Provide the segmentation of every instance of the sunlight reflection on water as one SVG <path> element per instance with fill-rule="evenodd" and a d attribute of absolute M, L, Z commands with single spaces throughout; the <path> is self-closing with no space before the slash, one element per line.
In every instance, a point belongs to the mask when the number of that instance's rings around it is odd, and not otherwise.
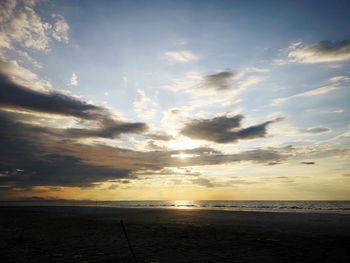
<path fill-rule="evenodd" d="M 174 206 L 174 208 L 179 209 L 190 209 L 196 207 L 195 203 L 193 201 L 185 200 L 175 200 L 174 202 L 173 200 Z"/>

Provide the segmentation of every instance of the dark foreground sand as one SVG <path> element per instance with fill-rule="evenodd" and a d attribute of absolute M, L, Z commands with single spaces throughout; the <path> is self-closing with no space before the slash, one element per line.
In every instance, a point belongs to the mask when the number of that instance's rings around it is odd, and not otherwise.
<path fill-rule="evenodd" d="M 319 214 L 211 211 L 193 210 L 129 209 L 82 207 L 0 207 L 0 262 L 133 262 L 126 240 L 119 222 L 123 219 L 139 262 L 270 262 L 350 262 L 350 215 Z"/>

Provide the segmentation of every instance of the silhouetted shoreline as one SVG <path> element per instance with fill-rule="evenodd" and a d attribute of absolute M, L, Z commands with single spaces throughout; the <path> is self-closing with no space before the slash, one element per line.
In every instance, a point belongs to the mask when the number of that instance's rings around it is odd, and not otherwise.
<path fill-rule="evenodd" d="M 139 262 L 331 262 L 349 262 L 350 216 L 337 214 L 242 212 L 204 210 L 148 209 L 107 208 L 101 207 L 1 207 L 0 262 L 133 262 L 129 249 L 120 225 L 120 220 L 124 221 L 131 243 Z"/>
<path fill-rule="evenodd" d="M 235 211 L 249 211 L 272 212 L 324 213 L 350 214 L 350 201 L 340 200 L 256 200 L 124 200 L 116 201 L 102 200 L 98 201 L 86 200 L 47 199 L 46 199 L 37 197 L 27 200 L 5 201 L 0 201 L 0 206 L 69 206 L 92 206 L 116 208 L 139 208 L 186 209 L 220 210 Z"/>

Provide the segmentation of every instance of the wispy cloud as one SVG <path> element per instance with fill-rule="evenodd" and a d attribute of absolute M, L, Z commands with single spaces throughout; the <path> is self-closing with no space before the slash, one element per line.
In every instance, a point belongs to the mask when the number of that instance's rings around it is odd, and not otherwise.
<path fill-rule="evenodd" d="M 77 86 L 78 84 L 78 79 L 77 75 L 73 72 L 70 79 L 70 85 L 73 86 Z"/>
<path fill-rule="evenodd" d="M 323 87 L 322 87 L 311 90 L 293 95 L 288 97 L 278 98 L 273 100 L 271 104 L 272 105 L 274 106 L 282 104 L 289 100 L 300 97 L 309 97 L 323 95 L 329 93 L 338 89 L 338 87 L 334 86 L 325 86 Z"/>
<path fill-rule="evenodd" d="M 177 62 L 186 63 L 191 61 L 199 59 L 198 58 L 198 57 L 190 51 L 184 50 L 182 51 L 169 51 L 164 53 L 164 54 L 169 60 Z"/>
<path fill-rule="evenodd" d="M 147 97 L 144 91 L 140 89 L 138 89 L 137 92 L 135 99 L 133 103 L 134 110 L 141 120 L 142 119 L 146 119 L 148 120 L 153 119 L 154 116 L 156 112 L 154 108 L 156 105 L 156 104 L 151 98 Z"/>
<path fill-rule="evenodd" d="M 303 92 L 287 97 L 278 98 L 273 100 L 271 104 L 272 105 L 274 106 L 282 104 L 292 99 L 300 97 L 310 97 L 323 95 L 337 90 L 341 88 L 339 87 L 350 80 L 350 78 L 346 76 L 336 76 L 329 79 L 329 84 L 318 88 L 313 89 Z"/>
<path fill-rule="evenodd" d="M 238 91 L 253 85 L 262 80 L 256 76 L 244 76 L 244 73 L 237 71 L 228 70 L 210 74 L 204 74 L 197 72 L 188 72 L 183 78 L 175 80 L 171 85 L 167 86 L 168 89 L 175 91 L 182 91 L 190 93 L 196 96 L 201 96 L 214 95 L 217 97 L 227 97 L 227 93 L 230 93 L 232 97 L 232 91 Z"/>
<path fill-rule="evenodd" d="M 299 129 L 299 132 L 309 134 L 317 134 L 324 133 L 330 131 L 330 129 L 326 127 L 316 127 L 312 128 L 309 128 Z"/>
<path fill-rule="evenodd" d="M 17 54 L 21 57 L 19 58 L 23 58 L 29 62 L 35 67 L 40 69 L 44 67 L 31 56 L 28 53 L 28 52 L 20 50 L 17 50 Z"/>
<path fill-rule="evenodd" d="M 200 177 L 192 179 L 188 180 L 193 183 L 191 184 L 197 185 L 203 187 L 211 188 L 214 187 L 230 187 L 234 185 L 244 185 L 253 184 L 257 184 L 260 182 L 255 181 L 240 179 L 233 179 L 222 181 L 210 180 L 206 178 Z"/>

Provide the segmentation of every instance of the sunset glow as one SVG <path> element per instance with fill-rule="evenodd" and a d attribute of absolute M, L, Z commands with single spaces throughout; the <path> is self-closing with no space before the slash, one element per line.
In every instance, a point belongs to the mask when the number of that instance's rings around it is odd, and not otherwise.
<path fill-rule="evenodd" d="M 164 1 L 45 1 L 3 0 L 0 4 L 0 200 L 49 199 L 97 200 L 229 200 L 233 199 L 274 200 L 325 200 L 346 200 L 350 198 L 350 59 L 349 4 L 345 0 L 333 5 L 331 1 Z"/>

